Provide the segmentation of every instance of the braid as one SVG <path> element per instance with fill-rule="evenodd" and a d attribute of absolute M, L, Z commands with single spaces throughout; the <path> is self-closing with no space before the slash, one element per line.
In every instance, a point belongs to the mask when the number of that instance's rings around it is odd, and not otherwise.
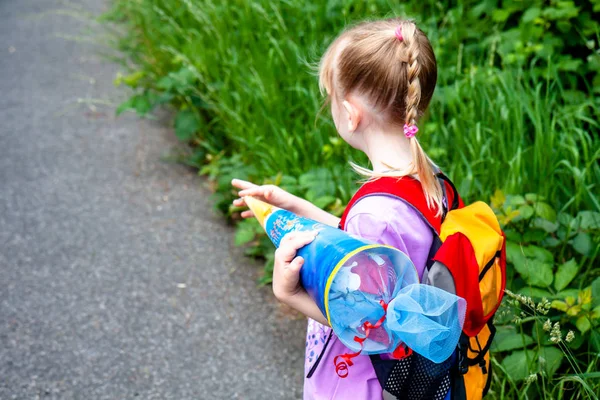
<path fill-rule="evenodd" d="M 414 39 L 416 27 L 411 21 L 404 21 L 402 24 L 402 33 L 404 42 L 407 47 L 406 51 L 407 55 L 407 93 L 405 102 L 406 106 L 406 111 L 405 122 L 409 125 L 416 125 L 416 121 L 418 116 L 418 107 L 421 96 L 421 87 L 419 78 L 419 74 L 421 69 L 418 59 L 419 53 L 419 45 L 417 40 Z"/>
<path fill-rule="evenodd" d="M 419 62 L 420 47 L 416 36 L 416 27 L 414 23 L 410 21 L 403 21 L 401 25 L 403 41 L 406 47 L 407 64 L 407 86 L 405 104 L 406 109 L 405 114 L 405 123 L 409 126 L 416 126 L 419 110 L 419 104 L 421 100 L 421 85 L 419 77 L 421 70 L 421 66 Z M 442 189 L 434 175 L 435 174 L 431 160 L 427 157 L 416 137 L 409 138 L 411 149 L 414 159 L 414 165 L 425 193 L 428 206 L 433 209 L 437 209 L 438 216 L 442 211 Z"/>

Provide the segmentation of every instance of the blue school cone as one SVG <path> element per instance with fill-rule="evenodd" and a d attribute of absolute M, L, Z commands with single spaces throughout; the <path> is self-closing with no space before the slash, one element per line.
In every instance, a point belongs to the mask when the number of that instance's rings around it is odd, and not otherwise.
<path fill-rule="evenodd" d="M 347 376 L 347 367 L 352 365 L 352 358 L 362 353 L 368 354 L 391 353 L 408 348 L 437 363 L 445 361 L 453 352 L 458 342 L 464 321 L 466 306 L 465 300 L 438 288 L 420 283 L 416 268 L 406 255 L 393 247 L 372 243 L 337 229 L 271 205 L 251 197 L 244 197 L 245 201 L 277 248 L 285 234 L 296 231 L 319 231 L 314 241 L 297 251 L 305 260 L 300 274 L 302 285 L 317 305 L 343 344 L 356 353 L 338 356 L 342 359 L 336 362 L 339 376 Z"/>

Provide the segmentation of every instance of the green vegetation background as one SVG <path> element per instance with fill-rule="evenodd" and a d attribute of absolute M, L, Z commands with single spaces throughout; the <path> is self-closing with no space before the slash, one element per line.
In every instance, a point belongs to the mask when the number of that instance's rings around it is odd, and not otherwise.
<path fill-rule="evenodd" d="M 347 165 L 349 159 L 364 164 L 366 159 L 346 146 L 337 135 L 327 112 L 318 113 L 322 103 L 313 66 L 330 42 L 349 22 L 392 16 L 411 16 L 430 38 L 438 58 L 439 82 L 430 110 L 421 125 L 420 139 L 427 152 L 455 182 L 466 201 L 489 200 L 508 235 L 508 296 L 496 319 L 499 327 L 494 346 L 494 378 L 489 398 L 597 399 L 600 388 L 600 156 L 600 0 L 563 1 L 553 0 L 510 1 L 486 0 L 392 2 L 381 0 L 276 1 L 258 0 L 115 0 L 111 11 L 103 17 L 112 32 L 118 60 L 125 67 L 115 82 L 135 89 L 132 96 L 117 111 L 133 110 L 144 117 L 160 104 L 174 108 L 174 131 L 179 139 L 191 145 L 188 153 L 179 155 L 181 161 L 199 168 L 214 184 L 217 207 L 232 216 L 230 179 L 234 177 L 279 185 L 338 215 L 357 186 L 358 178 Z M 239 222 L 235 242 L 248 245 L 248 255 L 266 258 L 264 284 L 270 280 L 272 246 L 252 221 Z"/>

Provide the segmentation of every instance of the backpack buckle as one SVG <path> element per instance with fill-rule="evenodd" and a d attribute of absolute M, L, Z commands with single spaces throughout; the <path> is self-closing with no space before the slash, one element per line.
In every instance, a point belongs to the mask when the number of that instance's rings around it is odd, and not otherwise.
<path fill-rule="evenodd" d="M 465 363 L 463 358 L 463 360 L 460 360 L 460 356 L 459 359 L 458 370 L 460 374 L 465 375 L 468 371 L 468 366 L 466 362 Z"/>
<path fill-rule="evenodd" d="M 466 355 L 467 348 L 459 343 L 458 348 L 458 364 L 457 362 L 458 372 L 463 375 L 464 375 L 468 372 L 469 366 L 467 360 L 468 362 Z"/>
<path fill-rule="evenodd" d="M 487 368 L 487 367 L 485 359 L 482 359 L 479 363 L 480 368 L 481 367 L 483 375 L 488 373 Z"/>

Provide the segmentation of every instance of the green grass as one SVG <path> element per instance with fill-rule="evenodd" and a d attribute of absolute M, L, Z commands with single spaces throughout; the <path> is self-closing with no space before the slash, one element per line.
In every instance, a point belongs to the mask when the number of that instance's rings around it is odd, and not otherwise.
<path fill-rule="evenodd" d="M 145 0 L 117 2 L 112 16 L 123 19 L 130 28 L 119 44 L 133 70 L 143 72 L 134 85 L 169 94 L 169 100 L 179 108 L 195 114 L 197 121 L 196 143 L 214 154 L 224 150 L 229 154 L 238 154 L 242 162 L 256 167 L 257 178 L 283 174 L 298 176 L 316 166 L 331 167 L 346 163 L 349 158 L 365 160 L 344 146 L 330 143 L 337 136 L 328 118 L 315 119 L 322 102 L 310 64 L 315 61 L 346 21 L 362 16 L 401 14 L 403 7 L 388 8 L 385 2 L 371 1 L 352 8 L 348 2 L 307 2 L 290 0 L 274 3 L 266 1 L 240 1 L 234 2 Z M 467 199 L 488 198 L 497 188 L 509 193 L 536 192 L 560 207 L 600 210 L 597 185 L 600 181 L 598 125 L 593 117 L 594 101 L 586 97 L 573 102 L 549 67 L 547 77 L 519 68 L 501 69 L 486 65 L 492 49 L 481 47 L 474 51 L 455 54 L 438 49 L 447 59 L 440 59 L 440 81 L 422 137 L 425 147 L 455 180 Z M 432 40 L 443 35 L 443 27 L 427 26 Z M 352 188 L 345 188 L 345 201 Z"/>
<path fill-rule="evenodd" d="M 440 88 L 431 107 L 431 115 L 426 130 L 429 147 L 444 149 L 439 162 L 457 182 L 461 193 L 469 199 L 487 198 L 495 188 L 512 194 L 534 192 L 548 199 L 554 207 L 575 210 L 582 208 L 600 210 L 598 186 L 600 180 L 598 123 L 589 117 L 593 104 L 590 99 L 577 104 L 564 104 L 564 95 L 559 82 L 514 70 L 503 71 L 488 69 L 478 71 L 453 84 Z"/>
<path fill-rule="evenodd" d="M 365 162 L 364 156 L 350 149 L 337 135 L 327 112 L 319 113 L 322 103 L 313 66 L 330 42 L 350 21 L 398 15 L 412 15 L 430 38 L 438 58 L 439 83 L 428 113 L 422 123 L 420 137 L 427 152 L 450 175 L 467 201 L 488 200 L 497 190 L 516 195 L 530 194 L 526 200 L 519 196 L 507 197 L 504 209 L 507 230 L 514 230 L 510 240 L 528 248 L 545 247 L 554 255 L 550 268 L 554 275 L 569 259 L 575 259 L 581 271 L 564 293 L 554 293 L 561 302 L 572 295 L 582 301 L 579 311 L 553 312 L 552 319 L 576 331 L 580 340 L 594 336 L 576 324 L 581 315 L 591 315 L 592 302 L 584 303 L 580 295 L 600 274 L 600 228 L 575 226 L 576 234 L 563 231 L 582 210 L 600 211 L 600 111 L 600 51 L 599 35 L 592 0 L 575 3 L 538 0 L 506 3 L 503 9 L 484 1 L 464 0 L 456 2 L 436 1 L 393 3 L 382 0 L 353 1 L 248 0 L 115 0 L 111 11 L 104 16 L 113 34 L 116 57 L 125 69 L 116 82 L 132 87 L 136 94 L 118 110 L 132 109 L 144 116 L 156 106 L 168 105 L 175 110 L 175 135 L 192 146 L 184 162 L 196 166 L 215 183 L 217 206 L 227 213 L 232 197 L 230 179 L 234 177 L 278 184 L 337 214 L 356 189 L 358 178 L 351 170 L 347 161 Z M 555 377 L 531 364 L 528 371 L 539 379 L 529 382 L 506 369 L 508 357 L 530 353 L 514 349 L 498 354 L 496 373 L 490 398 L 504 399 L 523 398 L 591 398 L 588 393 L 600 390 L 600 380 L 596 377 L 599 359 L 590 344 L 576 343 L 576 354 L 568 354 Z M 246 222 L 239 226 L 236 243 L 260 243 L 248 252 L 254 256 L 267 254 L 272 249 L 260 231 Z M 541 316 L 535 316 L 519 328 L 522 336 L 533 335 Z M 526 279 L 512 270 L 511 288 L 527 289 Z M 533 344 L 520 346 L 536 352 L 548 345 L 547 339 L 537 336 Z M 539 218 L 530 210 L 547 209 L 543 227 L 533 227 Z M 526 219 L 523 214 L 510 221 L 513 210 L 531 211 Z M 263 282 L 269 282 L 269 262 Z M 543 200 L 542 209 L 534 203 Z"/>

